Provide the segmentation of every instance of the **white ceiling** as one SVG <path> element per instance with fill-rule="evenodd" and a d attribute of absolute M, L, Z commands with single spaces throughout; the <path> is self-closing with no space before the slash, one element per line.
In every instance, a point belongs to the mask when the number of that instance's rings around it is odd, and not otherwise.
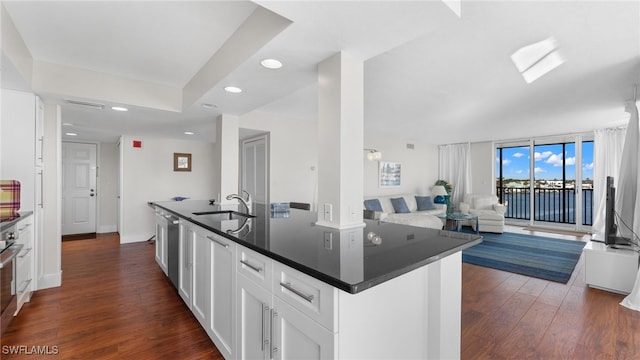
<path fill-rule="evenodd" d="M 65 131 L 74 131 L 83 139 L 113 141 L 121 134 L 153 135 L 213 141 L 215 130 L 213 119 L 220 114 L 242 115 L 256 110 L 307 121 L 317 121 L 316 65 L 336 52 L 345 51 L 365 61 L 365 132 L 387 134 L 409 141 L 437 143 L 506 139 L 578 132 L 626 124 L 625 103 L 640 80 L 640 1 L 461 1 L 461 19 L 439 0 L 423 1 L 140 1 L 2 1 L 35 60 L 181 89 L 188 85 L 211 58 L 221 54 L 226 41 L 241 28 L 256 8 L 263 7 L 293 22 L 256 52 L 234 59 L 233 70 L 210 87 L 193 105 L 187 103 L 183 112 L 171 112 L 128 104 L 131 110 L 125 113 L 84 108 L 64 103 L 64 93 L 49 92 L 40 94 L 46 101 L 62 103 Z M 567 62 L 533 83 L 527 85 L 511 61 L 510 55 L 522 47 L 553 36 Z M 259 60 L 272 56 L 284 62 L 284 68 L 273 71 L 259 67 Z M 230 83 L 244 88 L 243 94 L 229 95 L 221 89 Z M 2 65 L 3 87 L 9 87 L 10 67 Z M 110 105 L 109 99 L 83 98 L 87 100 Z M 203 102 L 217 105 L 211 110 L 201 108 Z M 198 133 L 192 137 L 183 136 L 184 130 Z"/>

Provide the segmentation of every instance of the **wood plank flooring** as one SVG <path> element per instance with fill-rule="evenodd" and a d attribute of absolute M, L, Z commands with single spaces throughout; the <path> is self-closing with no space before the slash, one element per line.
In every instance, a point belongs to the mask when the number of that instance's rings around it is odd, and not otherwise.
<path fill-rule="evenodd" d="M 221 359 L 220 354 L 185 306 L 154 261 L 154 246 L 147 243 L 119 245 L 118 234 L 98 235 L 97 239 L 66 242 L 62 243 L 63 287 L 38 291 L 11 324 L 1 340 L 0 359 L 44 358 L 69 359 Z M 584 265 L 581 259 L 569 283 L 565 285 L 463 263 L 462 359 L 640 359 L 640 314 L 618 305 L 623 296 L 589 288 L 584 284 Z M 7 355 L 8 346 L 49 346 L 48 350 L 57 352 L 57 356 Z M 508 231 L 531 233 L 520 228 L 509 228 Z M 533 233 L 542 236 L 554 236 L 548 233 Z M 577 239 L 566 235 L 557 237 Z"/>
<path fill-rule="evenodd" d="M 630 310 L 618 304 L 625 296 L 590 288 L 584 283 L 584 259 L 581 257 L 571 278 L 566 285 L 463 263 L 462 359 L 640 359 L 640 312 Z M 588 237 L 579 237 L 524 230 L 520 227 L 509 227 L 506 231 L 583 241 L 588 241 Z"/>
<path fill-rule="evenodd" d="M 8 346 L 26 346 L 29 352 L 33 346 L 48 347 L 49 354 L 57 352 L 58 356 L 42 356 L 42 358 L 71 359 L 223 359 L 197 321 L 183 304 L 178 295 L 155 262 L 153 245 L 146 242 L 120 245 L 117 234 L 100 235 L 95 239 L 62 242 L 62 253 L 63 283 L 61 287 L 38 291 L 15 318 L 1 339 L 0 359 L 36 359 L 40 356 L 27 356 L 26 351 L 14 356 L 6 354 L 11 350 Z"/>

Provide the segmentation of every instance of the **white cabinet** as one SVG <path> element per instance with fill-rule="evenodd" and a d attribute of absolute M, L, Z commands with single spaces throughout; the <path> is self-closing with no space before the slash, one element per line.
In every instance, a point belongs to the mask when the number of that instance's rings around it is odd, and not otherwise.
<path fill-rule="evenodd" d="M 236 249 L 236 244 L 230 240 L 213 233 L 208 232 L 207 238 L 211 245 L 211 265 L 212 267 L 210 283 L 211 291 L 211 317 L 207 331 L 219 350 L 225 358 L 229 359 L 234 357 L 235 353 L 235 329 L 236 299 L 235 295 L 236 279 L 235 263 Z"/>
<path fill-rule="evenodd" d="M 237 293 L 238 303 L 237 358 L 244 359 L 302 359 L 332 359 L 336 353 L 334 347 L 336 334 L 324 326 L 321 321 L 333 327 L 335 289 L 328 285 L 238 245 L 238 264 Z M 265 283 L 264 279 L 272 280 Z"/>
<path fill-rule="evenodd" d="M 180 225 L 179 256 L 179 281 L 178 290 L 181 297 L 213 341 L 225 358 L 233 358 L 235 351 L 235 283 L 236 279 L 235 266 L 235 243 L 220 236 L 188 222 L 181 220 Z"/>
<path fill-rule="evenodd" d="M 179 273 L 178 290 L 179 294 L 185 303 L 190 307 L 191 303 L 192 289 L 192 284 L 193 248 L 194 238 L 196 235 L 194 230 L 190 227 L 190 223 L 180 219 L 179 254 Z"/>
<path fill-rule="evenodd" d="M 35 167 L 43 167 L 44 165 L 44 104 L 40 98 L 36 96 L 35 98 L 36 102 L 35 123 Z"/>
<path fill-rule="evenodd" d="M 192 240 L 193 244 L 192 263 L 192 280 L 191 309 L 194 315 L 205 329 L 207 330 L 211 315 L 211 280 L 212 274 L 211 270 L 212 266 L 211 259 L 211 240 L 208 239 L 208 232 L 196 226 L 192 226 Z"/>
<path fill-rule="evenodd" d="M 236 354 L 235 358 L 240 359 L 270 359 L 273 351 L 271 347 L 271 324 L 270 320 L 272 312 L 272 295 L 270 291 L 245 276 L 241 274 L 237 276 L 237 300 L 238 304 L 237 309 Z"/>
<path fill-rule="evenodd" d="M 638 253 L 634 251 L 611 248 L 602 243 L 592 241 L 587 243 L 584 249 L 585 259 L 585 281 L 589 286 L 619 293 L 628 294 L 631 292 L 635 283 L 635 278 L 638 271 L 639 259 Z"/>
<path fill-rule="evenodd" d="M 180 222 L 181 232 L 179 248 L 179 266 L 180 270 L 178 291 L 182 299 L 192 312 L 203 328 L 207 329 L 210 318 L 211 298 L 211 241 L 207 239 L 203 229 L 188 223 Z"/>
<path fill-rule="evenodd" d="M 167 264 L 168 254 L 168 244 L 167 240 L 168 228 L 168 223 L 164 213 L 162 210 L 156 209 L 155 220 L 156 229 L 155 234 L 155 257 L 156 261 L 167 276 L 168 272 L 168 268 Z"/>
<path fill-rule="evenodd" d="M 462 254 L 457 252 L 354 294 L 343 291 L 303 272 L 199 226 L 186 219 L 181 219 L 179 246 L 179 294 L 225 358 L 232 359 L 435 358 L 460 358 L 462 266 Z"/>
<path fill-rule="evenodd" d="M 274 301 L 274 311 L 272 315 L 273 327 L 272 341 L 274 350 L 273 355 L 273 359 L 333 359 L 335 355 L 334 347 L 336 335 L 309 317 L 298 311 L 290 305 L 279 298 L 275 296 Z"/>
<path fill-rule="evenodd" d="M 15 315 L 19 312 L 24 303 L 29 302 L 33 289 L 33 237 L 34 235 L 33 216 L 28 216 L 28 217 L 18 222 L 17 226 L 18 236 L 16 242 L 23 245 L 21 252 L 17 255 L 16 268 L 16 283 L 17 309 Z"/>
<path fill-rule="evenodd" d="M 43 153 L 42 146 L 44 139 L 43 127 L 44 105 L 40 98 L 31 93 L 2 89 L 1 93 L 0 140 L 0 172 L 2 179 L 11 179 L 21 181 L 21 211 L 33 211 L 30 221 L 31 242 L 29 255 L 30 265 L 18 268 L 23 274 L 29 272 L 30 281 L 29 290 L 21 297 L 27 299 L 32 291 L 38 289 L 38 274 L 41 278 L 43 255 L 42 250 L 43 228 L 43 193 L 42 189 L 44 184 L 43 171 Z M 16 291 L 21 292 L 20 283 Z"/>

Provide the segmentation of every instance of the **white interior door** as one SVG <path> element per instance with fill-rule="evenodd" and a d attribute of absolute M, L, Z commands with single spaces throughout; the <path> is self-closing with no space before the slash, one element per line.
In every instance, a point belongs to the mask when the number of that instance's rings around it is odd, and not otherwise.
<path fill-rule="evenodd" d="M 96 233 L 97 175 L 97 169 L 96 162 L 97 148 L 96 144 L 62 142 L 62 188 L 62 235 L 90 233 Z"/>
<path fill-rule="evenodd" d="M 245 190 L 251 194 L 254 203 L 261 204 L 267 204 L 268 200 L 268 193 L 267 189 L 268 179 L 268 159 L 267 134 L 255 138 L 242 140 L 242 150 L 241 189 Z"/>

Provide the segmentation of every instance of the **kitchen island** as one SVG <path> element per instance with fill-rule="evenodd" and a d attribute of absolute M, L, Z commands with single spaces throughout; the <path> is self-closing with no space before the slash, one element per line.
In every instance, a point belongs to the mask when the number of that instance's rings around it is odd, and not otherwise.
<path fill-rule="evenodd" d="M 151 202 L 159 219 L 171 215 L 180 218 L 179 261 L 180 278 L 178 291 L 225 358 L 460 358 L 461 280 L 461 250 L 481 242 L 481 236 L 365 220 L 365 227 L 339 230 L 314 225 L 318 214 L 300 209 L 273 213 L 257 207 L 252 218 L 239 214 L 235 206 L 210 205 L 208 201 L 187 200 L 179 202 Z M 159 220 L 157 231 L 157 246 L 164 246 L 162 224 Z"/>

